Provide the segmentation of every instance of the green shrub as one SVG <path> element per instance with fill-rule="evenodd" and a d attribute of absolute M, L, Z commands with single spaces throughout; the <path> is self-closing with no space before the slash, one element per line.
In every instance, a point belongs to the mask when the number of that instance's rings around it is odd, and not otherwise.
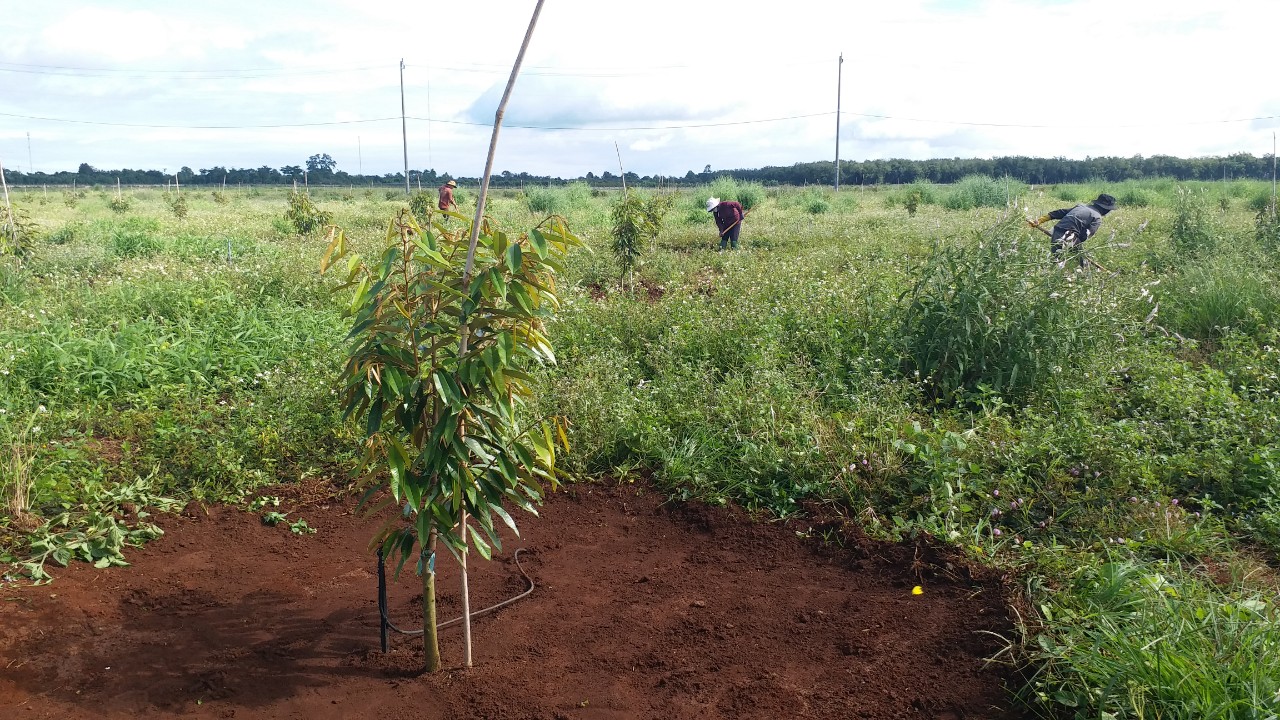
<path fill-rule="evenodd" d="M 1259 189 L 1248 197 L 1247 206 L 1250 210 L 1256 213 L 1271 207 L 1273 201 L 1271 189 L 1268 187 Z"/>
<path fill-rule="evenodd" d="M 81 222 L 71 222 L 52 232 L 48 236 L 49 243 L 56 245 L 64 245 L 84 238 L 86 234 L 86 228 Z"/>
<path fill-rule="evenodd" d="M 889 207 L 901 207 L 907 210 L 909 216 L 914 216 L 921 205 L 938 205 L 938 197 L 936 186 L 930 182 L 918 180 L 912 183 L 894 188 L 886 197 L 885 204 Z"/>
<path fill-rule="evenodd" d="M 29 218 L 24 209 L 0 207 L 0 257 L 9 256 L 17 259 L 19 265 L 30 259 L 33 254 L 37 231 L 37 227 Z"/>
<path fill-rule="evenodd" d="M 225 192 L 217 190 L 211 192 L 212 198 L 217 205 L 227 205 L 230 201 Z"/>
<path fill-rule="evenodd" d="M 118 214 L 122 214 L 128 212 L 132 207 L 132 199 L 124 196 L 110 198 L 107 204 L 112 211 Z"/>
<path fill-rule="evenodd" d="M 664 218 L 673 203 L 673 196 L 665 194 L 646 196 L 638 192 L 633 192 L 615 201 L 611 212 L 613 244 L 613 250 L 623 274 L 629 274 L 636 264 L 641 253 L 641 246 L 644 241 L 654 241 L 661 230 Z"/>
<path fill-rule="evenodd" d="M 189 211 L 188 198 L 180 193 L 165 194 L 164 199 L 170 210 L 175 217 L 180 220 L 185 219 Z"/>
<path fill-rule="evenodd" d="M 939 403 L 949 403 L 988 389 L 1015 403 L 1022 400 L 1056 369 L 1068 365 L 1074 351 L 1102 331 L 1082 310 L 1084 290 L 1044 263 L 1042 253 L 1034 246 L 1019 242 L 1021 227 L 1011 219 L 989 231 L 977 246 L 936 246 L 924 263 L 914 271 L 914 286 L 901 296 L 897 317 L 897 331 L 892 337 L 903 375 L 921 382 L 926 395 Z"/>
<path fill-rule="evenodd" d="M 1270 202 L 1258 211 L 1255 220 L 1255 236 L 1260 245 L 1270 253 L 1280 252 L 1280 210 Z"/>
<path fill-rule="evenodd" d="M 419 191 L 411 196 L 409 203 L 409 207 L 411 212 L 419 223 L 424 225 L 428 222 L 428 218 L 435 212 L 438 201 L 438 195 L 434 193 L 426 191 Z"/>
<path fill-rule="evenodd" d="M 1194 257 L 1210 254 L 1215 249 L 1217 230 L 1205 192 L 1179 187 L 1176 192 L 1175 203 L 1175 216 L 1171 236 L 1175 251 L 1181 255 Z"/>
<path fill-rule="evenodd" d="M 831 203 L 826 193 L 822 190 L 817 188 L 811 187 L 794 196 L 793 202 L 807 213 L 814 215 L 824 214 L 831 209 Z"/>
<path fill-rule="evenodd" d="M 292 191 L 289 196 L 288 201 L 289 206 L 285 214 L 286 219 L 297 234 L 305 236 L 313 234 L 332 222 L 331 213 L 321 210 L 313 204 L 309 196 L 304 192 Z"/>

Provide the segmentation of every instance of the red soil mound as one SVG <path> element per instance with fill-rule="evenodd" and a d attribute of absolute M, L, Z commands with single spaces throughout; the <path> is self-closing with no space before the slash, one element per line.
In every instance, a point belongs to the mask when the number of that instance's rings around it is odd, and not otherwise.
<path fill-rule="evenodd" d="M 885 545 L 845 534 L 843 549 L 802 536 L 821 533 L 805 524 L 759 523 L 729 510 L 663 503 L 658 493 L 628 486 L 577 485 L 553 496 L 538 517 L 518 517 L 522 531 L 494 562 L 472 560 L 472 608 L 486 607 L 525 589 L 510 554 L 516 549 L 538 588 L 530 597 L 474 621 L 475 668 L 421 675 L 421 641 L 393 635 L 391 653 L 379 651 L 374 557 L 366 548 L 376 523 L 355 511 L 353 500 L 284 503 L 319 533 L 301 537 L 232 508 L 162 519 L 167 535 L 130 555 L 133 567 L 96 570 L 80 564 L 61 572 L 53 585 L 0 591 L 0 716 L 7 718 L 122 718 L 167 716 L 261 718 L 1009 718 L 1001 671 L 982 663 L 1001 643 L 983 630 L 1009 636 L 1012 629 L 998 580 L 976 576 L 932 549 Z M 420 626 L 420 584 L 408 570 L 390 589 L 391 617 L 400 626 Z M 439 562 L 441 620 L 458 615 L 457 571 L 447 553 Z M 457 626 L 441 631 L 445 665 L 461 663 L 461 631 Z"/>

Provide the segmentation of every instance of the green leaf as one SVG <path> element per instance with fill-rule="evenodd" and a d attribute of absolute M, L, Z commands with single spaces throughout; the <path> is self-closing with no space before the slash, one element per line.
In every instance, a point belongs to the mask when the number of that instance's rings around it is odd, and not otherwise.
<path fill-rule="evenodd" d="M 492 560 L 492 549 L 480 534 L 474 532 L 469 536 L 478 553 L 486 560 Z"/>
<path fill-rule="evenodd" d="M 506 255 L 507 263 L 512 273 L 519 272 L 522 264 L 522 253 L 521 246 L 517 243 L 513 243 L 507 248 Z"/>
<path fill-rule="evenodd" d="M 545 259 L 549 252 L 547 239 L 539 229 L 532 229 L 529 234 L 530 243 L 533 248 L 539 257 Z"/>
<path fill-rule="evenodd" d="M 368 412 L 366 427 L 366 437 L 372 436 L 378 433 L 381 427 L 382 418 L 384 407 L 383 397 L 380 395 L 373 400 Z"/>

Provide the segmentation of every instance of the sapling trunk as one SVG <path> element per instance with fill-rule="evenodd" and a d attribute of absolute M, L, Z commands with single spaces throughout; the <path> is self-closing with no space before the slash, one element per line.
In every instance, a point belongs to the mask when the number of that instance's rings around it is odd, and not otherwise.
<path fill-rule="evenodd" d="M 422 572 L 423 594 L 423 636 L 425 660 L 425 668 L 427 672 L 437 672 L 440 667 L 440 655 L 438 639 L 436 594 L 435 590 L 436 578 L 433 560 L 437 543 L 437 532 L 433 522 L 430 529 L 425 551 L 427 559 Z"/>
<path fill-rule="evenodd" d="M 471 625 L 470 621 L 471 613 L 470 607 L 467 562 L 469 547 L 467 536 L 467 514 L 464 510 L 462 514 L 460 533 L 463 547 L 459 557 L 461 572 L 462 610 L 463 615 L 466 620 L 463 624 L 464 644 L 464 667 L 469 668 L 473 665 L 472 656 Z"/>

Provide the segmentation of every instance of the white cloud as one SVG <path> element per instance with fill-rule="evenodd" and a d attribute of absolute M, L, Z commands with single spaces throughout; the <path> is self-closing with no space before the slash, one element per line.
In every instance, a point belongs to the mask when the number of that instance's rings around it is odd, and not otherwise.
<path fill-rule="evenodd" d="M 729 6 L 659 0 L 630 5 L 592 0 L 555 0 L 544 9 L 507 116 L 498 158 L 501 169 L 567 175 L 616 170 L 615 141 L 631 153 L 626 169 L 646 175 L 824 160 L 834 156 L 836 55 L 843 52 L 843 159 L 1016 155 L 1046 156 L 1267 153 L 1276 120 L 1247 120 L 1280 113 L 1262 78 L 1272 63 L 1272 0 L 1219 0 L 1211 4 L 1140 0 L 898 0 L 894 3 L 740 2 Z M 489 129 L 456 122 L 489 123 L 525 28 L 533 0 L 476 0 L 448 5 L 359 0 L 270 3 L 230 0 L 207 6 L 138 0 L 125 7 L 70 0 L 26 5 L 22 13 L 6 15 L 6 43 L 0 47 L 0 157 L 11 167 L 26 159 L 26 132 L 30 132 L 37 169 L 74 169 L 81 161 L 100 167 L 245 166 L 299 164 L 312 153 L 329 152 L 346 169 L 393 173 L 401 168 L 399 59 L 404 58 L 405 105 L 408 121 L 410 165 L 475 175 L 482 167 Z M 110 124 L 244 126 L 237 130 L 119 128 Z M 516 125 L 612 127 L 609 131 L 533 131 Z M 278 130 L 248 126 L 316 122 L 349 123 Z M 818 117 L 758 122 L 817 113 Z"/>

